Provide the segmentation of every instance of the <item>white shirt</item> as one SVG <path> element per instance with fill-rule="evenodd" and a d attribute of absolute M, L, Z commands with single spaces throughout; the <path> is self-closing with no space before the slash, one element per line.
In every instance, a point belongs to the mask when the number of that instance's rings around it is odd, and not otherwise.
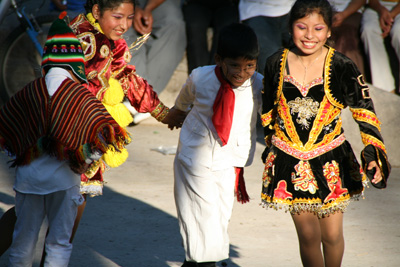
<path fill-rule="evenodd" d="M 239 5 L 239 13 L 241 21 L 254 17 L 260 16 L 271 17 L 277 17 L 282 16 L 288 14 L 295 1 L 296 0 L 240 0 Z"/>
<path fill-rule="evenodd" d="M 228 142 L 225 146 L 221 146 L 218 135 L 212 122 L 213 106 L 215 99 L 220 87 L 220 83 L 215 74 L 215 65 L 197 68 L 193 71 L 187 80 L 176 100 L 175 105 L 179 110 L 187 110 L 191 107 L 190 113 L 187 116 L 181 129 L 178 148 L 179 154 L 183 155 L 189 160 L 188 164 L 192 166 L 203 166 L 215 170 L 220 170 L 232 167 L 243 167 L 251 164 L 254 156 L 256 139 L 256 126 L 257 114 L 261 109 L 261 100 L 262 80 L 263 76 L 257 72 L 241 86 L 233 89 L 235 96 L 235 103 L 232 127 Z"/>
<path fill-rule="evenodd" d="M 60 161 L 53 157 L 45 154 L 31 162 L 29 165 L 19 166 L 16 170 L 16 177 L 13 189 L 21 193 L 44 195 L 59 191 L 68 189 L 74 186 L 80 186 L 80 176 L 72 171 L 66 161 Z M 61 84 L 67 77 L 72 79 L 71 75 L 65 69 L 54 67 L 50 69 L 45 78 L 47 88 L 50 96 L 52 96 L 57 90 Z"/>

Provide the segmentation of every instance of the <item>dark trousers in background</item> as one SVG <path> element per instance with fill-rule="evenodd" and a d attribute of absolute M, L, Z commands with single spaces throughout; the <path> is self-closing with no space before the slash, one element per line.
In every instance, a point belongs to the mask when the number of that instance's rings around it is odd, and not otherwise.
<path fill-rule="evenodd" d="M 188 68 L 189 74 L 194 69 L 200 66 L 215 64 L 214 57 L 219 33 L 222 28 L 232 23 L 239 22 L 238 6 L 237 1 L 227 0 L 185 0 L 182 7 L 184 18 L 186 23 L 187 45 L 187 52 Z M 211 45 L 211 49 L 209 49 L 208 42 L 207 31 L 211 26 L 213 33 Z"/>

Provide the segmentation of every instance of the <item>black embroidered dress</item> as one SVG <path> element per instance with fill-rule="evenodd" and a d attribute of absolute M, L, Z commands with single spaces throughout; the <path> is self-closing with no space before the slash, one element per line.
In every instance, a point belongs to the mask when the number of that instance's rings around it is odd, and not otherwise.
<path fill-rule="evenodd" d="M 322 77 L 316 79 L 306 86 L 302 86 L 289 72 L 285 73 L 285 67 L 288 71 L 287 61 L 289 49 L 282 49 L 269 58 L 265 70 L 262 119 L 267 147 L 263 154 L 265 162 L 265 169 L 263 175 L 262 202 L 265 207 L 279 208 L 283 206 L 292 213 L 307 211 L 315 212 L 320 218 L 338 211 L 344 211 L 351 197 L 357 197 L 362 193 L 366 179 L 363 171 L 370 161 L 376 160 L 384 178 L 377 186 L 381 188 L 385 187 L 390 168 L 386 155 L 386 151 L 380 132 L 380 123 L 375 114 L 372 101 L 369 96 L 368 87 L 353 62 L 349 59 L 328 46 L 329 51 L 325 60 L 324 72 Z M 359 126 L 363 143 L 365 147 L 362 153 L 363 168 L 361 168 L 350 145 L 346 140 L 342 129 L 341 110 L 349 106 L 355 120 Z"/>

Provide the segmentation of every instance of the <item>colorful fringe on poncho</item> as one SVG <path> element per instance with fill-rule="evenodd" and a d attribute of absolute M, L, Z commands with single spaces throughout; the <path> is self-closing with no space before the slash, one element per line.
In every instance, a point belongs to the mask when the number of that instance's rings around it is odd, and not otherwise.
<path fill-rule="evenodd" d="M 28 164 L 43 153 L 47 153 L 56 157 L 60 160 L 68 160 L 72 169 L 81 166 L 94 153 L 105 154 L 109 149 L 118 150 L 123 149 L 130 141 L 129 134 L 113 119 L 99 100 L 84 87 L 69 79 L 64 81 L 52 97 L 48 94 L 44 78 L 40 78 L 27 85 L 6 103 L 0 111 L 0 147 L 8 152 L 10 156 L 15 156 L 12 166 Z"/>

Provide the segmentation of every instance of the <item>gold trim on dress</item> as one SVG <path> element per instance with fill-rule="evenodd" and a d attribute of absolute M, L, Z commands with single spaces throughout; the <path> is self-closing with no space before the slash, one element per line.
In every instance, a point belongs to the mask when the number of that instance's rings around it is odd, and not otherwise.
<path fill-rule="evenodd" d="M 88 61 L 89 61 L 95 56 L 96 52 L 96 43 L 94 34 L 90 32 L 84 32 L 84 33 L 77 35 L 77 37 L 79 40 L 82 46 L 83 51 L 86 63 Z M 88 41 L 85 40 L 89 39 L 88 40 Z"/>
<path fill-rule="evenodd" d="M 272 109 L 267 113 L 265 113 L 261 115 L 261 120 L 263 128 L 264 127 L 268 126 L 271 122 L 272 121 L 272 117 L 273 109 Z"/>
<path fill-rule="evenodd" d="M 342 109 L 344 108 L 344 105 L 342 104 L 333 96 L 332 91 L 330 87 L 331 79 L 331 68 L 332 58 L 334 54 L 335 50 L 335 49 L 331 47 L 326 47 L 328 48 L 328 52 L 325 63 L 324 68 L 324 82 L 325 80 L 324 88 L 326 96 L 331 103 L 336 106 Z"/>
<path fill-rule="evenodd" d="M 284 77 L 284 69 L 286 64 L 287 58 L 289 51 L 289 49 L 285 49 L 282 55 L 280 69 L 280 74 L 279 78 L 278 87 L 276 95 L 276 100 L 275 98 L 274 104 L 276 104 L 279 100 L 279 98 L 282 93 Z"/>
<path fill-rule="evenodd" d="M 101 97 L 104 92 L 109 88 L 109 84 L 108 80 L 105 75 L 108 69 L 109 69 L 112 62 L 112 58 L 111 56 L 107 58 L 107 62 L 104 67 L 105 68 L 101 69 L 97 76 L 101 84 L 102 85 L 100 90 L 97 92 L 96 97 L 97 99 L 102 100 Z"/>
<path fill-rule="evenodd" d="M 364 146 L 366 146 L 370 144 L 374 146 L 375 147 L 379 147 L 381 149 L 387 154 L 385 146 L 382 141 L 381 141 L 375 137 L 371 135 L 367 134 L 363 132 L 361 132 L 361 136 Z"/>
<path fill-rule="evenodd" d="M 365 122 L 373 126 L 379 130 L 380 132 L 381 130 L 381 126 L 380 128 L 381 123 L 374 112 L 365 109 L 357 108 L 349 108 L 352 113 L 354 119 L 357 121 Z"/>

